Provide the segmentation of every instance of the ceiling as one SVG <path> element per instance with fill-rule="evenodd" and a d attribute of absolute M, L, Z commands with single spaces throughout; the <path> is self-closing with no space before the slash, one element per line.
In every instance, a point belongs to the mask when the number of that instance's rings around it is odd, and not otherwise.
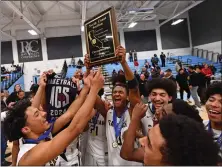
<path fill-rule="evenodd" d="M 30 1 L 0 1 L 0 30 L 3 35 L 13 36 L 12 30 L 30 29 L 31 28 L 38 32 L 38 34 L 43 34 L 44 28 L 51 27 L 74 26 L 80 28 L 84 21 L 88 19 L 109 7 L 113 5 L 116 11 L 116 16 L 118 23 L 118 28 L 126 29 L 131 22 L 138 22 L 138 27 L 140 23 L 155 22 L 155 18 L 162 19 L 170 19 L 175 15 L 179 13 L 191 5 L 194 6 L 201 1 L 188 0 L 184 1 L 167 1 L 163 0 L 159 1 L 95 1 L 35 1 Z"/>

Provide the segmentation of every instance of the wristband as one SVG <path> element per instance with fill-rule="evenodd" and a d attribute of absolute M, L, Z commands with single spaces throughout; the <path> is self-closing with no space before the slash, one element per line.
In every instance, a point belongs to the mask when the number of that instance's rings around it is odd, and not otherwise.
<path fill-rule="evenodd" d="M 131 80 L 127 82 L 129 83 L 127 83 L 129 89 L 132 89 L 137 87 L 138 86 L 138 82 L 136 78 L 135 77 Z"/>

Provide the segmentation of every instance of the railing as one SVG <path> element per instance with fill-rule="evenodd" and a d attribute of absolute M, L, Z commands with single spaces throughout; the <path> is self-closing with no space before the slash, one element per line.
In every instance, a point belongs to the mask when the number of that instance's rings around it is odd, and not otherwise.
<path fill-rule="evenodd" d="M 187 61 L 187 65 L 191 64 L 192 63 L 192 59 L 188 58 Z"/>
<path fill-rule="evenodd" d="M 12 72 L 7 74 L 2 74 L 1 77 L 1 90 L 6 90 L 10 88 L 23 74 L 23 73 L 22 69 L 21 71 Z"/>

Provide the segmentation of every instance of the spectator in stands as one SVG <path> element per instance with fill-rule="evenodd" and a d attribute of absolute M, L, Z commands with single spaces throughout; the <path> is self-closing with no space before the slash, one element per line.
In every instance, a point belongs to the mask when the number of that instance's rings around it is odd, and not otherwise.
<path fill-rule="evenodd" d="M 181 70 L 181 65 L 180 67 L 178 60 L 177 62 L 176 60 L 175 67 L 176 72 L 179 72 L 180 68 Z"/>
<path fill-rule="evenodd" d="M 157 66 L 159 61 L 159 60 L 156 54 L 153 55 L 155 56 L 151 58 L 151 62 L 153 67 Z"/>
<path fill-rule="evenodd" d="M 144 63 L 144 65 L 146 69 L 150 68 L 149 61 L 148 63 L 147 58 Z"/>
<path fill-rule="evenodd" d="M 133 62 L 133 54 L 131 50 L 129 52 L 129 61 L 132 62 Z"/>
<path fill-rule="evenodd" d="M 146 75 L 145 76 L 145 79 L 148 79 L 149 75 L 150 75 L 147 69 L 148 68 L 143 67 L 141 73 L 142 74 Z"/>
<path fill-rule="evenodd" d="M 140 76 L 139 85 L 139 89 L 142 101 L 143 101 L 143 103 L 147 104 L 148 102 L 148 93 L 146 89 L 147 80 L 146 79 L 144 74 L 141 74 Z"/>
<path fill-rule="evenodd" d="M 140 80 L 140 76 L 137 71 L 136 69 L 134 72 L 134 75 L 136 78 L 138 82 Z"/>
<path fill-rule="evenodd" d="M 71 64 L 74 68 L 76 64 L 75 65 L 75 60 L 74 55 L 71 60 Z"/>
<path fill-rule="evenodd" d="M 162 52 L 161 51 L 160 60 L 161 58 L 162 67 L 165 67 L 166 55 Z"/>
<path fill-rule="evenodd" d="M 138 60 L 134 58 L 134 66 L 137 71 L 139 66 Z"/>
<path fill-rule="evenodd" d="M 211 70 L 206 63 L 204 66 L 204 68 L 202 68 L 201 72 L 205 75 L 206 79 L 207 86 L 210 85 L 211 77 L 213 75 Z"/>
<path fill-rule="evenodd" d="M 222 63 L 222 54 L 221 54 L 219 55 L 218 56 L 218 63 Z"/>
<path fill-rule="evenodd" d="M 136 50 L 134 48 L 133 56 L 134 58 L 134 62 L 137 61 L 138 61 L 137 54 Z"/>
<path fill-rule="evenodd" d="M 203 104 L 205 103 L 204 100 L 204 95 L 206 88 L 206 79 L 204 74 L 200 72 L 202 71 L 201 70 L 200 66 L 196 66 L 196 73 L 199 75 L 197 75 L 199 83 L 198 86 L 198 91 L 197 89 L 198 95 L 200 98 L 201 103 Z"/>
<path fill-rule="evenodd" d="M 8 97 L 6 101 L 7 105 L 9 105 L 9 103 L 14 102 L 16 102 L 18 99 L 17 93 L 21 90 L 21 88 L 20 84 L 16 84 L 14 87 L 14 92 L 11 93 L 9 97 Z"/>
<path fill-rule="evenodd" d="M 83 66 L 84 64 L 82 60 L 80 58 L 77 63 L 78 66 Z"/>
<path fill-rule="evenodd" d="M 196 106 L 200 108 L 201 106 L 198 96 L 198 93 L 197 92 L 199 83 L 198 79 L 198 75 L 195 71 L 193 66 L 189 66 L 188 70 L 189 72 L 189 86 L 191 93 L 192 97 L 194 100 Z"/>
<path fill-rule="evenodd" d="M 217 71 L 216 67 L 212 64 L 208 67 L 211 69 L 213 75 L 215 75 L 216 71 Z"/>
<path fill-rule="evenodd" d="M 123 70 L 121 68 L 118 72 L 118 75 L 125 75 Z"/>
<path fill-rule="evenodd" d="M 179 72 L 176 77 L 176 80 L 179 86 L 180 96 L 180 97 L 183 101 L 183 96 L 184 90 L 187 94 L 187 102 L 191 103 L 189 102 L 191 102 L 190 99 L 191 94 L 190 91 L 188 84 L 188 74 L 183 71 L 185 70 L 181 69 L 180 68 Z"/>
<path fill-rule="evenodd" d="M 4 74 L 6 71 L 6 69 L 3 65 L 1 68 L 1 74 Z"/>
<path fill-rule="evenodd" d="M 171 69 L 167 69 L 165 72 L 165 74 L 163 78 L 165 78 L 170 79 L 176 83 L 176 79 L 174 77 L 172 73 L 172 70 Z"/>

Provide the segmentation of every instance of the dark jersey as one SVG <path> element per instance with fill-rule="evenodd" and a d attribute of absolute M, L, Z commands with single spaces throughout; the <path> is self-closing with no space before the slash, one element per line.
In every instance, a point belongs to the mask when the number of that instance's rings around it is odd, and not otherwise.
<path fill-rule="evenodd" d="M 72 82 L 72 80 L 59 78 L 55 76 L 56 77 L 48 79 L 46 87 L 46 106 L 48 114 L 48 119 L 55 118 L 57 118 L 67 111 L 67 110 L 71 104 L 75 99 L 77 91 L 77 87 L 75 83 Z"/>

